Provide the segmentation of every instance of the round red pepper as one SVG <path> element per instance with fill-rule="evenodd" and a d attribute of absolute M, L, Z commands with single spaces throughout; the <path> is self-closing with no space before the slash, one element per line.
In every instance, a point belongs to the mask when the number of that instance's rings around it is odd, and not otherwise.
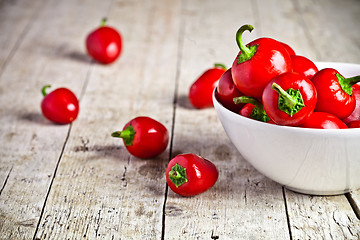
<path fill-rule="evenodd" d="M 178 155 L 171 160 L 168 165 L 166 171 L 166 179 L 167 183 L 172 190 L 176 193 L 183 196 L 193 196 L 205 192 L 215 184 L 218 178 L 219 173 L 217 167 L 210 161 L 197 155 L 189 153 L 190 154 L 182 154 Z"/>
<path fill-rule="evenodd" d="M 122 40 L 121 36 L 117 30 L 109 26 L 105 26 L 106 22 L 106 19 L 103 19 L 100 27 L 89 33 L 86 39 L 86 48 L 90 56 L 97 61 L 104 64 L 108 64 L 114 62 L 119 56 L 121 52 L 122 48 Z"/>
<path fill-rule="evenodd" d="M 52 86 L 49 85 L 47 85 L 42 88 L 42 93 L 44 97 L 41 103 L 41 109 L 44 116 L 51 121 L 61 124 L 65 124 L 73 122 L 77 118 L 79 111 L 79 103 L 77 98 L 74 93 L 70 90 L 66 88 L 60 88 L 56 89 L 48 94 L 46 93 L 46 89 Z"/>
<path fill-rule="evenodd" d="M 318 95 L 318 99 L 315 111 L 322 112 L 327 112 L 332 114 L 336 116 L 341 119 L 348 117 L 354 110 L 356 105 L 356 100 L 353 94 L 352 85 L 360 81 L 360 76 L 349 78 L 344 78 L 337 70 L 330 68 L 325 68 L 316 73 L 312 79 L 312 83 L 313 82 L 317 90 Z"/>
<path fill-rule="evenodd" d="M 254 28 L 250 25 L 244 25 L 237 31 L 236 38 L 240 51 L 233 63 L 232 68 L 232 75 L 235 86 L 245 95 L 261 99 L 262 93 L 264 88 L 272 78 L 282 73 L 292 71 L 291 59 L 287 51 L 281 43 L 271 38 L 260 38 L 253 41 L 247 45 L 244 44 L 241 39 L 243 32 L 247 30 L 251 32 Z"/>
<path fill-rule="evenodd" d="M 268 116 L 265 111 L 261 102 L 254 98 L 252 97 L 243 96 L 232 99 L 236 105 L 237 104 L 242 103 L 246 105 L 239 111 L 240 115 L 256 120 L 264 122 L 268 122 L 273 123 Z"/>
<path fill-rule="evenodd" d="M 345 123 L 340 120 L 340 119 L 333 115 L 325 112 L 313 112 L 310 116 L 304 123 L 300 125 L 300 127 L 307 128 L 329 129 L 343 129 L 348 128 Z"/>
<path fill-rule="evenodd" d="M 356 101 L 355 108 L 351 114 L 347 117 L 341 120 L 347 124 L 350 122 L 360 120 L 360 85 L 358 84 L 354 84 L 352 87 L 353 95 L 355 98 L 355 103 Z"/>
<path fill-rule="evenodd" d="M 202 74 L 191 86 L 189 90 L 188 97 L 190 102 L 194 107 L 199 109 L 204 108 L 213 107 L 212 96 L 213 92 L 218 83 L 219 80 L 226 70 L 225 66 L 221 64 L 215 64 L 213 68 L 209 69 Z"/>
<path fill-rule="evenodd" d="M 263 93 L 262 100 L 265 111 L 273 122 L 280 125 L 297 126 L 301 124 L 313 113 L 317 99 L 317 95 L 315 87 L 309 79 L 295 72 L 288 72 L 277 76 L 271 80 L 265 88 Z"/>
<path fill-rule="evenodd" d="M 239 97 L 244 95 L 238 90 L 234 84 L 232 77 L 231 71 L 231 67 L 222 75 L 219 81 L 216 94 L 217 98 L 222 105 L 226 108 L 236 113 L 238 113 L 240 110 L 244 105 L 245 104 L 235 104 L 233 100 L 234 98 Z"/>
<path fill-rule="evenodd" d="M 310 79 L 318 72 L 318 69 L 316 65 L 309 59 L 303 56 L 297 55 L 294 55 L 290 56 L 292 61 L 293 71 L 298 73 Z"/>
<path fill-rule="evenodd" d="M 292 49 L 294 48 L 292 48 L 287 44 L 283 42 L 280 42 L 284 47 L 290 56 L 295 55 L 296 55 L 294 50 Z"/>
<path fill-rule="evenodd" d="M 352 121 L 347 123 L 348 128 L 360 128 L 360 120 L 356 120 Z"/>
<path fill-rule="evenodd" d="M 127 123 L 124 127 L 122 131 L 117 131 L 112 133 L 111 136 L 114 137 L 122 138 L 127 150 L 133 155 L 139 158 L 146 159 L 153 158 L 164 152 L 168 144 L 169 138 L 168 131 L 164 125 L 157 121 L 149 117 L 140 116 L 133 119 Z"/>

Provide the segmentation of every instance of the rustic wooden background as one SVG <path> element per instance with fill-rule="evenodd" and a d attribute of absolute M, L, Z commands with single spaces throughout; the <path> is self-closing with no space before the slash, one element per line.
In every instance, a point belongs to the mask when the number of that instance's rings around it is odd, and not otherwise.
<path fill-rule="evenodd" d="M 289 43 L 298 54 L 319 61 L 360 63 L 360 0 L 269 0 L 214 0 L 210 1 L 196 0 L 112 0 L 108 1 L 88 0 L 0 0 L 0 239 L 360 239 L 360 190 L 343 195 L 321 197 L 297 194 L 266 178 L 245 161 L 227 138 L 213 109 L 197 110 L 192 108 L 187 99 L 188 86 L 204 71 L 218 61 L 230 66 L 238 51 L 234 34 L 241 25 L 249 23 L 256 27 L 252 34 L 245 33 L 243 39 L 247 42 L 263 35 Z M 212 189 L 196 197 L 186 198 L 174 194 L 166 185 L 165 170 L 167 163 L 173 156 L 187 152 L 196 153 L 212 161 L 219 167 L 219 180 Z M 129 155 L 121 141 L 110 137 L 111 132 L 122 128 L 130 119 L 140 115 L 150 116 L 163 123 L 171 133 L 171 141 L 165 153 L 153 160 L 141 160 Z M 52 83 L 53 88 L 65 86 L 73 90 L 80 100 L 80 115 L 72 125 L 57 125 L 45 120 L 40 111 L 41 86 Z M 111 65 L 98 65 L 86 55 L 84 43 L 86 35 L 97 26 L 103 17 L 108 17 L 108 24 L 117 28 L 123 36 L 124 47 L 120 59 Z"/>

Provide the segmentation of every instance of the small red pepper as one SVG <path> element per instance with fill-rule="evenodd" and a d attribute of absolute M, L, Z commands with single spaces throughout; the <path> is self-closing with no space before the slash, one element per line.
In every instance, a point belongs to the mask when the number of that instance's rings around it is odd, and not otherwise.
<path fill-rule="evenodd" d="M 193 83 L 189 89 L 188 97 L 190 102 L 194 107 L 199 109 L 211 107 L 213 106 L 212 97 L 213 92 L 218 83 L 219 79 L 226 70 L 225 66 L 221 64 L 215 64 L 213 68 L 207 70 Z"/>
<path fill-rule="evenodd" d="M 234 98 L 239 97 L 244 95 L 238 90 L 234 84 L 232 77 L 231 71 L 231 67 L 222 75 L 219 81 L 217 88 L 217 98 L 222 105 L 226 108 L 236 113 L 238 113 L 240 110 L 244 105 L 245 104 L 235 104 L 233 100 Z"/>
<path fill-rule="evenodd" d="M 315 87 L 309 79 L 295 72 L 288 72 L 277 76 L 271 80 L 264 90 L 262 98 L 263 105 L 266 112 L 272 121 L 280 125 L 297 126 L 301 124 L 313 113 L 317 99 L 317 95 Z"/>
<path fill-rule="evenodd" d="M 351 78 L 346 78 L 341 75 L 337 70 L 330 68 L 325 68 L 316 73 L 312 79 L 312 83 L 313 82 L 317 90 L 318 95 L 318 99 L 315 111 L 320 112 L 327 112 L 332 114 L 336 116 L 341 119 L 348 117 L 354 110 L 356 105 L 356 100 L 353 91 L 352 86 L 356 83 L 360 81 L 360 76 L 356 76 Z"/>
<path fill-rule="evenodd" d="M 360 120 L 360 86 L 359 84 L 355 84 L 352 86 L 353 94 L 353 95 L 355 98 L 356 105 L 355 108 L 351 114 L 347 117 L 341 120 L 347 124 L 350 122 Z"/>
<path fill-rule="evenodd" d="M 77 98 L 74 93 L 70 90 L 66 88 L 58 88 L 48 94 L 46 90 L 51 87 L 51 85 L 47 85 L 43 87 L 41 91 L 44 97 L 41 103 L 41 109 L 44 116 L 51 121 L 61 124 L 65 124 L 73 122 L 77 118 L 79 111 L 79 103 Z"/>
<path fill-rule="evenodd" d="M 169 140 L 169 134 L 167 128 L 161 123 L 149 117 L 143 116 L 139 116 L 131 120 L 124 126 L 122 131 L 116 131 L 111 134 L 112 137 L 122 138 L 125 146 L 129 153 L 139 158 L 146 159 L 154 158 L 166 150 Z"/>
<path fill-rule="evenodd" d="M 295 55 L 296 55 L 295 52 L 292 47 L 291 47 L 287 44 L 283 42 L 280 42 L 284 47 L 290 56 Z"/>
<path fill-rule="evenodd" d="M 256 120 L 264 122 L 268 122 L 273 123 L 268 116 L 265 111 L 261 102 L 254 98 L 252 97 L 242 96 L 233 99 L 234 103 L 236 104 L 243 103 L 247 103 L 243 107 L 239 112 L 240 115 Z"/>
<path fill-rule="evenodd" d="M 300 125 L 300 127 L 307 128 L 329 129 L 343 129 L 348 128 L 345 123 L 340 120 L 340 119 L 333 115 L 325 112 L 313 112 L 310 116 L 304 123 Z"/>
<path fill-rule="evenodd" d="M 355 120 L 353 121 L 352 121 L 348 123 L 347 124 L 348 128 L 360 128 L 360 120 Z"/>
<path fill-rule="evenodd" d="M 290 56 L 292 61 L 293 71 L 298 73 L 310 79 L 318 72 L 318 69 L 316 65 L 309 59 L 303 56 L 297 55 L 294 55 Z"/>
<path fill-rule="evenodd" d="M 246 45 L 242 42 L 241 37 L 243 32 L 247 30 L 251 32 L 254 28 L 252 25 L 245 25 L 240 27 L 236 34 L 236 38 L 240 51 L 233 63 L 232 68 L 232 75 L 235 86 L 245 95 L 261 99 L 262 93 L 264 88 L 272 78 L 282 73 L 292 71 L 291 59 L 288 53 L 282 44 L 282 43 L 270 38 L 259 38 Z"/>
<path fill-rule="evenodd" d="M 167 167 L 166 172 L 166 180 L 170 188 L 176 193 L 183 196 L 193 196 L 204 192 L 211 188 L 216 182 L 218 178 L 219 173 L 217 167 L 210 161 L 200 156 L 190 153 L 186 154 L 181 154 L 171 159 Z"/>

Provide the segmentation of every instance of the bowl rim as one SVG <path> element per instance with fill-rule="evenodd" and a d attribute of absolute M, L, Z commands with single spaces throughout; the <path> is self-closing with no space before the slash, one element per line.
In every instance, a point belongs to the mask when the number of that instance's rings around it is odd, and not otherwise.
<path fill-rule="evenodd" d="M 265 123 L 260 121 L 248 118 L 234 112 L 224 107 L 218 100 L 216 96 L 217 85 L 214 90 L 212 95 L 214 107 L 218 115 L 219 115 L 220 110 L 226 114 L 237 121 L 256 127 L 280 131 L 286 131 L 296 133 L 300 133 L 316 135 L 329 136 L 347 137 L 352 136 L 360 136 L 360 128 L 336 129 L 326 129 L 306 128 L 290 126 L 285 126 L 274 124 Z M 324 66 L 333 67 L 340 64 L 341 65 L 349 67 L 355 67 L 360 69 L 360 64 L 351 63 L 321 62 L 314 62 L 317 66 L 321 66 L 322 68 L 326 67 Z"/>

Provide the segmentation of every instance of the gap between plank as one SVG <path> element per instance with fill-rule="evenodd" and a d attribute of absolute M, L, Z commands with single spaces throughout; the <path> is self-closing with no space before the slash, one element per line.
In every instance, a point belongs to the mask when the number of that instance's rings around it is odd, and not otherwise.
<path fill-rule="evenodd" d="M 6 185 L 8 180 L 13 168 L 13 166 L 12 166 L 8 173 L 6 178 L 1 189 L 0 190 L 0 197 L 2 193 L 2 192 L 4 189 Z"/>
<path fill-rule="evenodd" d="M 48 199 L 54 182 L 57 174 L 60 163 L 66 147 L 71 131 L 72 127 L 72 122 L 69 126 L 67 134 L 58 159 L 49 187 L 44 202 L 39 218 L 36 228 L 34 233 L 33 240 L 37 240 L 36 236 L 40 227 L 40 224 L 43 217 Z M 86 91 L 86 89 L 88 85 L 92 70 L 94 62 L 95 61 L 91 61 L 89 68 L 86 75 L 85 80 L 78 99 L 79 99 L 79 103 L 80 103 Z"/>
<path fill-rule="evenodd" d="M 177 103 L 178 101 L 178 88 L 181 69 L 182 51 L 183 51 L 184 41 L 184 35 L 185 27 L 184 18 L 183 16 L 185 7 L 183 6 L 185 5 L 184 0 L 182 0 L 180 6 L 180 23 L 178 41 L 177 60 L 176 65 L 175 82 L 174 93 L 173 104 L 172 121 L 171 130 L 171 134 L 169 150 L 169 154 L 168 163 L 172 158 L 173 143 L 174 135 L 175 123 Z M 164 199 L 162 213 L 162 225 L 161 240 L 165 240 L 165 221 L 166 215 L 165 213 L 168 194 L 169 188 L 167 183 L 166 182 L 165 188 Z"/>
<path fill-rule="evenodd" d="M 357 218 L 360 220 L 360 209 L 358 205 L 356 203 L 351 194 L 352 193 L 346 193 L 345 196 L 347 199 Z"/>
<path fill-rule="evenodd" d="M 288 228 L 290 239 L 291 240 L 293 240 L 291 229 L 291 225 L 290 220 L 288 209 L 286 195 L 285 191 L 285 187 L 283 186 L 282 185 L 283 200 L 284 200 L 285 210 L 287 222 Z"/>
<path fill-rule="evenodd" d="M 0 66 L 0 80 L 4 71 L 8 64 L 11 60 L 15 54 L 15 53 L 19 48 L 25 37 L 30 30 L 33 24 L 42 11 L 45 7 L 48 1 L 45 1 L 43 0 L 40 5 L 39 7 L 38 5 L 37 11 L 34 11 L 28 22 L 24 28 L 19 35 L 18 39 L 16 40 L 14 45 L 11 49 L 2 66 Z M 5 0 L 1 1 L 3 2 L 0 1 L 0 5 L 3 4 Z"/>

